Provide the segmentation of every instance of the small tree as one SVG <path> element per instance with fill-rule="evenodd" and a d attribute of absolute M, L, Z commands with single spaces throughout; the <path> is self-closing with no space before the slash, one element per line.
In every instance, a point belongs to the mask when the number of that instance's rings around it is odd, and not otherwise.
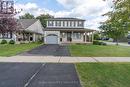
<path fill-rule="evenodd" d="M 123 37 L 127 34 L 130 26 L 130 3 L 129 5 L 130 1 L 130 0 L 117 0 L 114 2 L 113 11 L 111 11 L 107 13 L 104 15 L 102 16 L 107 16 L 110 18 L 99 27 L 102 31 L 104 33 L 110 37 L 114 39 L 115 39 L 115 40 L 117 43 L 118 46 L 118 40 Z"/>
<path fill-rule="evenodd" d="M 5 33 L 9 33 L 10 32 L 11 33 L 18 30 L 17 21 L 16 19 L 12 17 L 13 18 L 0 18 L 0 32 L 2 35 L 3 37 Z"/>
<path fill-rule="evenodd" d="M 95 33 L 94 36 L 94 40 L 100 40 L 101 38 L 99 33 Z"/>
<path fill-rule="evenodd" d="M 21 16 L 19 16 L 19 19 L 35 19 L 34 15 L 30 14 L 31 13 L 27 13 Z"/>
<path fill-rule="evenodd" d="M 109 36 L 107 37 L 113 38 L 116 42 L 117 46 L 118 44 L 118 42 L 120 38 L 124 37 L 127 31 L 126 30 L 121 28 L 120 26 L 120 22 L 119 24 L 117 23 L 113 23 L 109 24 L 104 24 L 100 26 L 100 29 L 102 29 L 102 33 L 106 34 L 107 35 Z"/>
<path fill-rule="evenodd" d="M 43 26 L 45 29 L 47 24 L 46 23 L 46 19 L 53 18 L 55 18 L 51 15 L 47 14 L 43 14 L 37 17 L 36 18 L 40 20 L 42 25 L 43 25 Z"/>
<path fill-rule="evenodd" d="M 13 33 L 11 32 L 17 31 L 19 29 L 18 26 L 17 21 L 14 17 L 15 15 L 19 13 L 19 12 L 16 11 L 16 9 L 14 9 L 14 1 L 12 0 L 11 1 L 9 0 L 10 1 L 6 0 L 2 1 L 4 0 L 0 0 L 0 32 L 2 35 L 3 37 L 5 33 L 9 33 L 9 31 L 11 35 Z"/>

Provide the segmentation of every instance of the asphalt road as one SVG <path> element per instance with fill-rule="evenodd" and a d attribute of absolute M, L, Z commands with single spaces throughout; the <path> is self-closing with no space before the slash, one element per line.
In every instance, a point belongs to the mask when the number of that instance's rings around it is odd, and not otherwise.
<path fill-rule="evenodd" d="M 35 48 L 34 49 L 24 53 L 20 54 L 22 56 L 70 56 L 69 50 L 67 46 L 63 45 L 62 46 L 60 45 L 42 45 L 42 46 Z"/>
<path fill-rule="evenodd" d="M 0 87 L 81 87 L 78 76 L 77 75 L 74 65 L 75 64 L 51 64 L 29 63 L 0 63 Z"/>

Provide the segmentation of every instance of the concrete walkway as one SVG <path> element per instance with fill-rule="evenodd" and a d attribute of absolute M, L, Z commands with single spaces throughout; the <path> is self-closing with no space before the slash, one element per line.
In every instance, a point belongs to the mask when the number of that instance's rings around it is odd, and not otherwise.
<path fill-rule="evenodd" d="M 28 63 L 75 63 L 90 62 L 130 62 L 130 57 L 60 57 L 46 56 L 47 57 L 43 56 L 16 56 L 12 57 L 2 57 L 4 58 L 0 57 L 0 62 L 13 62 Z"/>

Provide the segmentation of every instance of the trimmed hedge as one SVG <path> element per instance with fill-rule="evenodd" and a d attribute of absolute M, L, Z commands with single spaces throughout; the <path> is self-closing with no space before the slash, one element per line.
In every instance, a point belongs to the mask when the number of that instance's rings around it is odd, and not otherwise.
<path fill-rule="evenodd" d="M 10 44 L 15 44 L 15 41 L 14 40 L 10 40 L 9 43 Z"/>
<path fill-rule="evenodd" d="M 1 43 L 2 44 L 7 44 L 7 41 L 6 40 L 2 40 Z"/>

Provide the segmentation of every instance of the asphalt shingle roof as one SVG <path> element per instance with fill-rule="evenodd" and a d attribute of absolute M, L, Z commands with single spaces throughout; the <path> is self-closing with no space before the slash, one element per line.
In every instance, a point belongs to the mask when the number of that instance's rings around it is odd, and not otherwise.
<path fill-rule="evenodd" d="M 73 21 L 74 20 L 85 21 L 84 19 L 74 18 L 64 18 L 60 17 L 62 18 L 51 18 L 46 20 L 72 20 Z"/>
<path fill-rule="evenodd" d="M 36 19 L 20 19 L 18 20 L 21 25 L 23 29 L 26 29 L 37 21 L 39 20 Z"/>

